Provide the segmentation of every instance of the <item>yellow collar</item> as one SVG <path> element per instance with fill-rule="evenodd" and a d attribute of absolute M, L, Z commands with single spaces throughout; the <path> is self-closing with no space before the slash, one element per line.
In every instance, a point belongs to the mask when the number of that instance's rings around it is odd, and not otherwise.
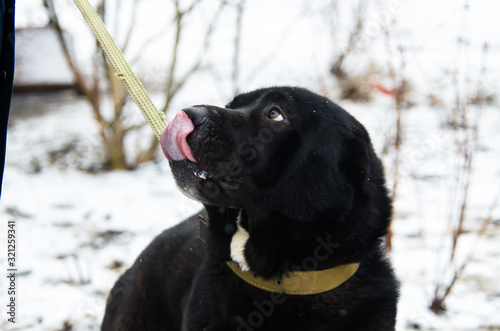
<path fill-rule="evenodd" d="M 294 295 L 308 295 L 322 293 L 334 289 L 342 284 L 355 274 L 359 267 L 359 263 L 355 263 L 340 265 L 336 267 L 324 270 L 314 271 L 298 271 L 290 272 L 287 277 L 280 279 L 275 278 L 267 280 L 254 276 L 253 272 L 241 270 L 239 266 L 234 261 L 226 261 L 229 268 L 240 278 L 249 284 L 262 290 Z M 203 215 L 199 214 L 198 225 L 198 236 L 205 244 L 207 235 L 209 221 Z"/>
<path fill-rule="evenodd" d="M 294 295 L 308 295 L 322 293 L 333 289 L 339 286 L 348 280 L 358 269 L 360 263 L 355 263 L 340 265 L 336 267 L 324 270 L 314 271 L 298 271 L 290 272 L 286 277 L 278 279 L 277 278 L 266 280 L 262 278 L 254 276 L 253 272 L 249 271 L 242 271 L 236 263 L 228 260 L 227 264 L 232 271 L 240 278 L 249 284 L 262 290 L 270 292 L 276 292 Z"/>

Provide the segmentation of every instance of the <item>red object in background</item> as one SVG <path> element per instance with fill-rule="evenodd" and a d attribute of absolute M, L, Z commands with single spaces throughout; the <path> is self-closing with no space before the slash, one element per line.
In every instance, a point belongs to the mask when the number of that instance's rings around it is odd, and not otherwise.
<path fill-rule="evenodd" d="M 384 86 L 380 83 L 376 82 L 371 84 L 371 88 L 381 92 L 384 94 L 389 95 L 394 97 L 396 95 L 396 91 L 393 89 L 389 89 Z"/>

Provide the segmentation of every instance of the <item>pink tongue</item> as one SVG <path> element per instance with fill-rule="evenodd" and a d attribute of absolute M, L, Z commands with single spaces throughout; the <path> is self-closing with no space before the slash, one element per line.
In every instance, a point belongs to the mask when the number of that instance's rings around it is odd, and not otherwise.
<path fill-rule="evenodd" d="M 160 141 L 163 152 L 169 161 L 178 161 L 188 159 L 193 162 L 197 163 L 185 138 L 194 130 L 194 126 L 192 122 L 184 111 L 180 111 L 168 125 L 161 135 Z"/>

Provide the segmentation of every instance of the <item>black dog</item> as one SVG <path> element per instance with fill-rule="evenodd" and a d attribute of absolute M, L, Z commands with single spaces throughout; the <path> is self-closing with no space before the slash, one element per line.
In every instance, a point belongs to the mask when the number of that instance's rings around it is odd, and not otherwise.
<path fill-rule="evenodd" d="M 284 87 L 262 89 L 237 96 L 226 108 L 204 105 L 186 109 L 178 114 L 162 135 L 161 142 L 180 190 L 205 205 L 203 213 L 209 224 L 204 236 L 204 223 L 193 217 L 162 233 L 143 251 L 134 264 L 116 283 L 108 299 L 102 330 L 394 330 L 398 292 L 393 272 L 381 249 L 381 243 L 389 224 L 391 203 L 386 190 L 382 166 L 373 149 L 368 135 L 363 126 L 344 110 L 327 99 L 304 89 Z M 197 239 L 199 229 L 203 240 Z"/>

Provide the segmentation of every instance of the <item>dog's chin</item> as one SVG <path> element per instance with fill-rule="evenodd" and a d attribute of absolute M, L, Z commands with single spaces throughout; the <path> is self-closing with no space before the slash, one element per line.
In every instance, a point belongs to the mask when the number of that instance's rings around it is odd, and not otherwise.
<path fill-rule="evenodd" d="M 170 162 L 170 166 L 177 185 L 183 194 L 204 204 L 229 207 L 237 207 L 238 203 L 236 198 L 241 188 L 241 184 L 233 181 L 217 178 L 201 168 L 197 163 L 194 163 L 186 159 L 187 160 L 175 161 Z"/>

